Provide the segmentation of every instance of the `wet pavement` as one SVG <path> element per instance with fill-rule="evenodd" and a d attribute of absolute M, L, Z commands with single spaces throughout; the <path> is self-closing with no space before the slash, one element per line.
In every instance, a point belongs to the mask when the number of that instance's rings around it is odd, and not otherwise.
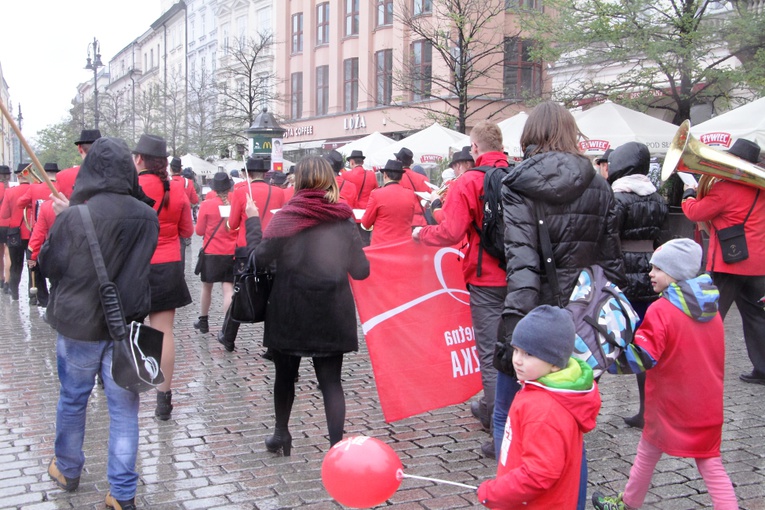
<path fill-rule="evenodd" d="M 221 296 L 217 288 L 210 315 L 210 334 L 197 334 L 192 325 L 198 314 L 199 280 L 192 273 L 193 260 L 187 260 L 187 278 L 196 302 L 176 314 L 177 359 L 173 393 L 174 410 L 171 421 L 159 422 L 154 417 L 154 392 L 141 395 L 137 508 L 150 509 L 340 509 L 324 489 L 321 480 L 321 461 L 329 448 L 322 402 L 309 359 L 303 361 L 290 426 L 294 442 L 291 458 L 266 452 L 263 443 L 273 425 L 272 364 L 261 357 L 262 325 L 242 325 L 235 352 L 227 354 L 213 336 L 222 323 Z M 85 444 L 86 462 L 79 489 L 71 494 L 60 491 L 45 473 L 53 451 L 58 383 L 56 372 L 54 331 L 42 320 L 43 309 L 0 295 L 0 509 L 102 509 L 108 486 L 106 479 L 106 443 L 108 435 L 108 415 L 103 392 L 96 387 L 90 399 Z M 494 461 L 481 457 L 480 445 L 489 438 L 471 414 L 468 403 L 445 408 L 390 424 L 383 421 L 367 351 L 362 341 L 360 351 L 344 358 L 344 384 L 347 406 L 346 436 L 361 434 L 375 437 L 391 445 L 401 458 L 405 473 L 475 485 L 495 474 Z M 765 387 L 740 382 L 737 375 L 751 369 L 744 349 L 739 316 L 734 308 L 726 325 L 727 343 L 724 426 L 722 447 L 724 464 L 734 483 L 742 510 L 765 510 Z M 637 389 L 633 377 L 606 376 L 601 383 L 603 406 L 596 430 L 587 435 L 590 492 L 596 485 L 609 494 L 623 489 L 640 434 L 621 420 L 636 411 Z M 645 507 L 673 510 L 711 508 L 710 499 L 692 460 L 665 458 L 659 463 Z M 472 490 L 406 478 L 397 492 L 383 506 L 400 509 L 449 509 L 479 506 Z M 189 259 L 199 250 L 199 237 L 186 252 Z"/>

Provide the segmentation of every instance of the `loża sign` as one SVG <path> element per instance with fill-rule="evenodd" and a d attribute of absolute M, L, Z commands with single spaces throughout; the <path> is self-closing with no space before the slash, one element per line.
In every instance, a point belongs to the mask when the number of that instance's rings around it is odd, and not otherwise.
<path fill-rule="evenodd" d="M 354 130 L 368 127 L 366 125 L 365 117 L 358 114 L 357 115 L 344 118 L 343 121 L 343 125 L 345 130 Z"/>

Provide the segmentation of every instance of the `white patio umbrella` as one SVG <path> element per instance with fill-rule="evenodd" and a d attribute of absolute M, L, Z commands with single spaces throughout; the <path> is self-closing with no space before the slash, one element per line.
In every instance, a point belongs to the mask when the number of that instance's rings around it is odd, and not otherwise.
<path fill-rule="evenodd" d="M 183 169 L 189 167 L 199 176 L 203 176 L 212 177 L 217 170 L 217 166 L 193 154 L 187 154 L 180 157 Z M 168 161 L 172 161 L 172 157 L 168 157 Z"/>
<path fill-rule="evenodd" d="M 394 144 L 394 140 L 376 131 L 368 135 L 353 141 L 336 149 L 340 153 L 347 158 L 353 150 L 360 150 L 367 158 L 369 154 L 382 148 Z M 372 164 L 368 162 L 368 159 L 365 159 L 365 167 L 371 168 Z"/>
<path fill-rule="evenodd" d="M 586 155 L 601 155 L 609 148 L 614 149 L 628 142 L 640 142 L 646 144 L 652 154 L 665 154 L 678 128 L 672 124 L 643 113 L 618 105 L 609 101 L 575 115 L 575 120 L 582 134 L 590 139 L 580 142 L 580 147 Z"/>
<path fill-rule="evenodd" d="M 394 154 L 404 147 L 410 149 L 414 156 L 414 164 L 435 166 L 443 159 L 449 157 L 451 145 L 455 144 L 460 146 L 469 144 L 469 137 L 466 135 L 434 123 L 434 124 L 410 136 L 376 151 L 367 156 L 366 164 L 381 168 L 390 159 L 394 159 Z"/>
<path fill-rule="evenodd" d="M 747 104 L 691 127 L 691 133 L 703 143 L 725 150 L 730 148 L 737 138 L 743 138 L 757 143 L 761 148 L 765 148 L 765 97 Z"/>

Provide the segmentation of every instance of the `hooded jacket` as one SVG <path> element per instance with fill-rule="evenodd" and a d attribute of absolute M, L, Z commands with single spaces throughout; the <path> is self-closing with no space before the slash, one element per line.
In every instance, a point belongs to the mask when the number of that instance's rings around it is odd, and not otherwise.
<path fill-rule="evenodd" d="M 651 304 L 633 342 L 648 353 L 656 362 L 655 366 L 646 372 L 646 406 L 643 439 L 670 455 L 699 458 L 719 456 L 723 419 L 723 386 L 725 351 L 723 323 L 718 312 L 719 293 L 708 275 L 704 274 L 696 278 L 671 284 L 662 294 L 662 298 Z"/>
<path fill-rule="evenodd" d="M 526 382 L 516 396 L 510 408 L 501 449 L 498 453 L 497 477 L 481 484 L 478 491 L 479 501 L 490 509 L 550 509 L 573 510 L 577 507 L 583 439 L 583 434 L 594 429 L 602 401 L 591 368 L 583 361 L 571 358 L 566 368 L 534 381 Z"/>
<path fill-rule="evenodd" d="M 127 321 L 142 319 L 148 314 L 150 307 L 149 264 L 158 240 L 159 225 L 156 212 L 150 207 L 132 196 L 138 189 L 137 173 L 129 150 L 123 139 L 102 137 L 93 144 L 79 171 L 69 207 L 58 216 L 39 255 L 39 263 L 43 272 L 52 282 L 55 289 L 49 301 L 48 316 L 59 333 L 74 339 L 94 341 L 110 339 L 100 302 L 98 279 L 81 217 L 76 205 L 84 204 L 89 208 L 109 279 L 115 283 L 120 293 L 123 310 Z"/>
<path fill-rule="evenodd" d="M 557 305 L 546 278 L 538 236 L 538 228 L 534 204 L 541 202 L 550 236 L 561 294 L 562 306 L 566 306 L 581 269 L 594 264 L 600 265 L 610 280 L 622 288 L 626 285 L 616 220 L 614 196 L 607 182 L 596 172 L 587 158 L 568 153 L 546 152 L 531 157 L 509 171 L 503 182 L 502 198 L 505 229 L 504 240 L 507 263 L 507 291 L 503 312 L 505 332 L 504 341 L 508 341 L 518 321 L 534 308 L 542 304 Z M 510 361 L 506 359 L 496 367 L 510 374 Z"/>

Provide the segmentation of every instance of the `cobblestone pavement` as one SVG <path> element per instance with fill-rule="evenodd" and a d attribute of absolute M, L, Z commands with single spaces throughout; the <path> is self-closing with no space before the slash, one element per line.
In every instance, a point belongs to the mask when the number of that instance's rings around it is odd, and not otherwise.
<path fill-rule="evenodd" d="M 199 334 L 191 327 L 198 313 L 196 303 L 178 311 L 176 318 L 177 357 L 173 401 L 175 408 L 170 422 L 154 420 L 154 393 L 144 394 L 140 410 L 139 480 L 137 503 L 143 509 L 340 509 L 321 484 L 321 461 L 328 448 L 322 400 L 308 359 L 303 361 L 291 423 L 293 449 L 291 458 L 268 453 L 262 443 L 273 425 L 272 364 L 261 358 L 261 325 L 242 325 L 234 354 L 225 352 L 214 337 L 222 318 L 220 294 L 213 299 L 210 334 Z M 63 493 L 49 479 L 45 471 L 53 452 L 58 386 L 55 357 L 55 333 L 42 321 L 42 310 L 0 294 L 0 332 L 3 344 L 0 365 L 0 509 L 101 509 L 108 486 L 105 475 L 108 416 L 104 394 L 97 387 L 90 398 L 85 446 L 86 462 L 79 489 L 73 494 Z M 489 438 L 470 413 L 468 402 L 389 424 L 383 420 L 366 348 L 362 341 L 361 351 L 347 356 L 344 365 L 344 385 L 347 401 L 346 436 L 361 434 L 376 437 L 391 445 L 401 458 L 406 473 L 476 485 L 495 474 L 494 462 L 480 456 L 480 444 Z M 739 315 L 733 310 L 726 325 L 728 351 L 725 393 L 725 421 L 722 446 L 724 463 L 733 481 L 743 510 L 765 510 L 765 387 L 740 383 L 738 374 L 752 369 L 744 352 Z M 635 452 L 640 432 L 626 427 L 621 418 L 636 411 L 637 390 L 633 377 L 606 376 L 601 385 L 603 405 L 597 429 L 587 436 L 590 490 L 597 486 L 611 494 L 623 489 Z M 664 458 L 659 464 L 645 507 L 671 510 L 711 508 L 710 499 L 692 460 Z M 479 506 L 472 490 L 407 478 L 393 497 L 383 505 L 400 509 L 451 509 Z M 192 260 L 187 260 L 187 279 L 197 302 L 200 285 L 192 273 Z M 199 238 L 187 252 L 188 259 L 199 250 Z"/>

